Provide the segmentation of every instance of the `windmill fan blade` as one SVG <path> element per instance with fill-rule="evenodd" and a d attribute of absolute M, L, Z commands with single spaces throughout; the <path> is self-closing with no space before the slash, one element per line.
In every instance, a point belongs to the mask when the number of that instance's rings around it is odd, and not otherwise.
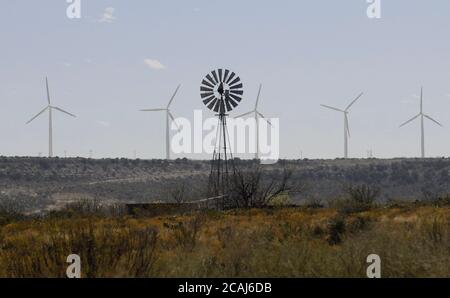
<path fill-rule="evenodd" d="M 213 95 L 215 94 L 212 92 L 207 92 L 205 93 L 201 93 L 201 97 L 202 99 L 208 97 L 212 96 Z"/>
<path fill-rule="evenodd" d="M 258 112 L 256 113 L 262 118 L 271 126 L 272 126 L 272 123 L 267 119 L 266 118 L 262 113 Z"/>
<path fill-rule="evenodd" d="M 219 82 L 223 82 L 222 75 L 222 69 L 218 69 L 219 78 Z"/>
<path fill-rule="evenodd" d="M 61 112 L 73 117 L 77 117 L 75 115 L 64 110 L 58 107 L 51 107 Z"/>
<path fill-rule="evenodd" d="M 231 83 L 228 84 L 231 86 L 235 84 L 240 81 L 240 77 L 236 77 Z"/>
<path fill-rule="evenodd" d="M 230 101 L 229 97 L 226 97 L 225 102 L 227 112 L 232 110 L 234 108 L 230 105 Z"/>
<path fill-rule="evenodd" d="M 210 81 L 212 85 L 214 85 L 218 83 L 212 78 L 210 74 L 208 74 L 207 76 L 206 74 L 206 79 Z"/>
<path fill-rule="evenodd" d="M 200 91 L 203 92 L 213 92 L 213 88 L 201 86 Z"/>
<path fill-rule="evenodd" d="M 321 104 L 321 106 L 326 108 L 341 112 L 345 112 L 343 110 L 333 107 L 327 105 Z"/>
<path fill-rule="evenodd" d="M 216 84 L 220 82 L 219 81 L 215 70 L 211 72 L 213 73 L 212 74 L 215 80 Z"/>
<path fill-rule="evenodd" d="M 237 95 L 235 95 L 230 93 L 229 96 L 238 102 L 240 102 L 241 101 L 241 97 Z"/>
<path fill-rule="evenodd" d="M 180 131 L 180 128 L 177 123 L 174 116 L 173 115 L 169 110 L 168 113 L 168 114 L 170 118 L 173 122 L 177 128 L 178 131 Z"/>
<path fill-rule="evenodd" d="M 363 92 L 357 96 L 346 108 L 345 111 L 348 111 L 353 104 L 360 98 L 361 98 L 364 93 Z"/>
<path fill-rule="evenodd" d="M 235 89 L 239 89 L 243 88 L 243 84 L 241 83 L 236 85 L 235 85 L 229 88 L 233 90 Z"/>
<path fill-rule="evenodd" d="M 436 120 L 429 116 L 424 114 L 424 118 L 425 117 L 435 123 L 440 126 L 444 126 Z"/>
<path fill-rule="evenodd" d="M 420 116 L 422 114 L 419 114 L 415 116 L 409 120 L 400 125 L 400 127 L 402 127 L 406 125 L 414 120 Z"/>
<path fill-rule="evenodd" d="M 205 80 L 203 80 L 202 83 L 204 85 L 211 88 L 214 88 L 214 85 L 213 85 L 207 81 Z"/>
<path fill-rule="evenodd" d="M 230 81 L 234 78 L 236 74 L 233 72 L 232 72 L 230 76 L 226 82 L 228 85 Z"/>
<path fill-rule="evenodd" d="M 49 87 L 48 83 L 48 79 L 46 76 L 46 86 L 47 96 L 48 104 L 50 105 L 51 103 L 50 98 Z"/>
<path fill-rule="evenodd" d="M 228 96 L 225 98 L 227 98 L 233 107 L 234 108 L 239 104 L 230 97 Z"/>
<path fill-rule="evenodd" d="M 223 80 L 223 82 L 227 82 L 228 76 L 230 71 L 227 69 L 226 68 Z"/>
<path fill-rule="evenodd" d="M 244 117 L 246 116 L 254 113 L 254 111 L 249 111 L 251 112 L 247 112 L 238 116 L 233 117 L 235 118 L 239 118 Z"/>
<path fill-rule="evenodd" d="M 216 98 L 214 98 L 214 100 L 210 102 L 211 103 L 207 106 L 208 108 L 208 109 L 212 110 L 216 104 L 216 102 L 219 100 Z"/>
<path fill-rule="evenodd" d="M 241 90 L 230 90 L 230 93 L 234 94 L 243 95 L 243 91 Z"/>
<path fill-rule="evenodd" d="M 157 109 L 141 109 L 140 111 L 146 112 L 151 111 L 151 112 L 160 111 L 164 111 L 168 110 L 164 108 L 161 108 Z"/>
<path fill-rule="evenodd" d="M 32 118 L 27 122 L 25 123 L 27 124 L 31 123 L 31 122 L 45 112 L 49 107 L 45 107 L 45 108 Z"/>
<path fill-rule="evenodd" d="M 206 105 L 212 100 L 216 97 L 213 95 L 203 100 L 203 103 Z"/>
<path fill-rule="evenodd" d="M 167 107 L 168 108 L 169 108 L 175 97 L 177 93 L 181 86 L 182 85 L 178 85 L 168 104 Z"/>
<path fill-rule="evenodd" d="M 227 91 L 226 90 L 225 95 L 226 102 L 230 103 L 232 106 L 232 108 L 228 111 L 230 111 L 238 105 L 238 104 L 235 100 L 230 97 L 229 91 Z"/>
<path fill-rule="evenodd" d="M 219 112 L 220 107 L 222 102 L 222 100 L 217 100 L 213 110 L 216 112 Z"/>

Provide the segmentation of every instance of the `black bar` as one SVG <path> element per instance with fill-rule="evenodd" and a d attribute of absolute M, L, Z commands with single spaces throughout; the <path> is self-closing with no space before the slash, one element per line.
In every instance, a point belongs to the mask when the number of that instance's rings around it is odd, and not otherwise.
<path fill-rule="evenodd" d="M 449 279 L 256 279 L 249 279 L 0 279 L 0 286 L 3 293 L 13 293 L 17 295 L 24 291 L 49 297 L 78 297 L 82 298 L 94 295 L 121 297 L 129 298 L 134 297 L 191 297 L 319 297 L 324 295 L 351 297 L 382 297 L 396 295 L 403 297 L 409 294 L 422 294 L 433 297 L 433 293 L 448 293 L 450 289 Z M 211 289 L 208 295 L 205 285 Z M 189 292 L 194 288 L 197 292 Z M 181 291 L 186 288 L 188 292 Z"/>

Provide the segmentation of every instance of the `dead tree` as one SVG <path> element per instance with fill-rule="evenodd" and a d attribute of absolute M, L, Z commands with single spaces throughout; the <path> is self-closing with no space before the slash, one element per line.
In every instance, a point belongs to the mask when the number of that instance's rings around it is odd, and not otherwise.
<path fill-rule="evenodd" d="M 283 168 L 283 173 L 279 176 L 270 175 L 270 172 L 262 173 L 260 166 L 256 166 L 246 171 L 238 170 L 232 177 L 232 182 L 229 199 L 233 205 L 233 207 L 242 208 L 259 208 L 267 206 L 271 203 L 274 198 L 281 195 L 288 195 L 296 192 L 300 192 L 302 188 L 299 184 L 292 183 L 292 171 Z"/>
<path fill-rule="evenodd" d="M 180 183 L 172 186 L 169 194 L 171 199 L 174 203 L 181 204 L 185 203 L 186 201 L 186 197 L 187 189 L 185 181 Z"/>

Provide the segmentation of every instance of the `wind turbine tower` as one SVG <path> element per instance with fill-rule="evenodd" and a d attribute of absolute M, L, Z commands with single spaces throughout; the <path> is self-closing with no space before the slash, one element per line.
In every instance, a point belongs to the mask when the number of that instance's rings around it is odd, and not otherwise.
<path fill-rule="evenodd" d="M 402 127 L 420 117 L 421 127 L 421 158 L 425 158 L 425 140 L 424 123 L 424 119 L 426 118 L 431 121 L 442 127 L 442 124 L 437 121 L 428 115 L 423 113 L 423 87 L 421 88 L 420 101 L 420 107 L 419 114 L 418 114 L 409 120 L 400 125 L 400 127 Z"/>
<path fill-rule="evenodd" d="M 347 159 L 348 157 L 348 138 L 350 137 L 350 133 L 348 117 L 349 110 L 354 104 L 364 93 L 360 93 L 344 110 L 338 108 L 322 104 L 320 105 L 322 106 L 329 109 L 343 113 L 344 119 L 344 158 Z"/>
<path fill-rule="evenodd" d="M 166 114 L 166 159 L 169 160 L 170 158 L 170 120 L 172 120 L 175 124 L 176 126 L 176 122 L 174 117 L 170 110 L 170 106 L 172 103 L 181 85 L 178 85 L 168 104 L 165 108 L 149 109 L 143 109 L 139 111 L 148 112 L 153 112 L 164 111 Z"/>
<path fill-rule="evenodd" d="M 260 146 L 259 139 L 259 122 L 260 118 L 264 119 L 269 125 L 272 125 L 269 120 L 267 120 L 263 114 L 258 111 L 258 108 L 262 86 L 260 83 L 258 93 L 255 105 L 255 107 L 253 110 L 243 114 L 236 117 L 234 118 L 238 118 L 253 114 L 254 118 L 256 122 L 256 146 L 255 159 L 259 159 L 259 144 Z"/>
<path fill-rule="evenodd" d="M 45 112 L 48 111 L 49 115 L 49 151 L 48 155 L 50 158 L 53 157 L 53 128 L 52 115 L 52 111 L 55 110 L 66 114 L 73 117 L 77 117 L 76 116 L 58 107 L 54 106 L 51 105 L 51 101 L 50 97 L 49 86 L 47 76 L 46 79 L 46 85 L 47 97 L 48 105 L 40 112 L 26 123 L 27 124 L 31 123 L 31 122 Z"/>

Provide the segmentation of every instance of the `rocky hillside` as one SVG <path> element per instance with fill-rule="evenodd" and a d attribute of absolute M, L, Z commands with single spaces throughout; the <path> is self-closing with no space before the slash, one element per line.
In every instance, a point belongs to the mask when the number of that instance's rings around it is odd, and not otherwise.
<path fill-rule="evenodd" d="M 76 158 L 61 159 L 0 157 L 0 201 L 3 208 L 20 208 L 29 212 L 56 208 L 74 200 L 95 198 L 107 202 L 137 202 L 141 203 L 170 200 L 170 191 L 177 185 L 182 183 L 188 186 L 187 199 L 195 200 L 203 197 L 211 164 L 207 161 L 194 161 L 182 159 L 172 161 L 154 160 L 106 159 L 99 160 Z M 378 159 L 326 160 L 283 160 L 274 165 L 261 166 L 266 176 L 276 180 L 285 167 L 291 169 L 293 173 L 292 178 L 304 185 L 304 191 L 293 198 L 294 203 L 300 203 L 312 199 L 324 202 L 343 196 L 342 187 L 349 184 L 368 184 L 381 188 L 380 200 L 420 200 L 432 197 L 450 194 L 450 159 L 394 159 L 382 160 Z M 254 161 L 244 161 L 236 160 L 236 168 L 243 169 L 256 165 Z"/>

